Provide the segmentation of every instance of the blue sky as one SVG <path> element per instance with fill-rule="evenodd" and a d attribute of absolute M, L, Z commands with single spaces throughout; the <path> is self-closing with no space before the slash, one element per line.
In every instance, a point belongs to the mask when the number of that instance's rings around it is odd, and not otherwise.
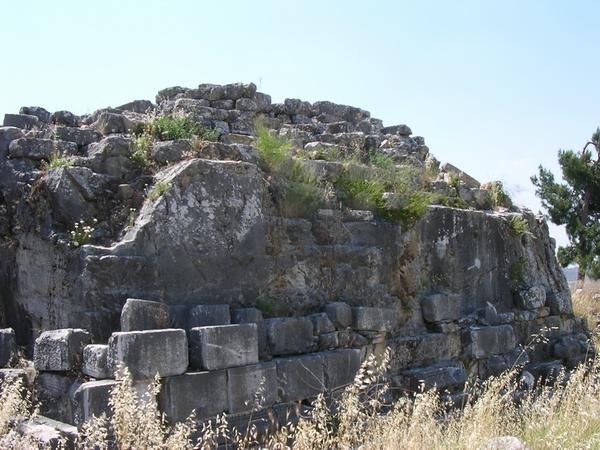
<path fill-rule="evenodd" d="M 407 123 L 416 135 L 422 135 L 438 159 L 451 162 L 482 181 L 497 179 L 504 181 L 518 203 L 539 209 L 529 179 L 540 163 L 555 170 L 558 148 L 580 148 L 600 123 L 599 51 L 600 27 L 594 25 L 600 15 L 600 2 L 586 1 L 323 1 L 286 2 L 266 1 L 102 1 L 47 1 L 10 2 L 3 0 L 2 5 L 0 89 L 0 114 L 17 111 L 21 105 L 36 105 L 82 113 L 140 98 L 152 99 L 159 89 L 173 85 L 194 86 L 203 82 L 253 81 L 276 102 L 293 96 L 311 101 L 328 100 L 363 107 L 388 124 Z M 553 234 L 564 244 L 564 234 L 553 228 Z"/>

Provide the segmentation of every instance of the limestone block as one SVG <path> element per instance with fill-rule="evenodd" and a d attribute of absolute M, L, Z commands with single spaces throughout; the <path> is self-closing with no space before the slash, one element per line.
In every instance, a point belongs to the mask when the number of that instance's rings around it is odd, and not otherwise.
<path fill-rule="evenodd" d="M 335 331 L 335 327 L 330 319 L 326 313 L 318 313 L 307 316 L 313 324 L 313 331 L 316 336 L 321 334 L 333 332 Z"/>
<path fill-rule="evenodd" d="M 110 112 L 102 112 L 96 121 L 93 125 L 98 131 L 104 135 L 119 133 L 127 133 L 131 131 L 133 127 L 133 124 L 126 116 Z"/>
<path fill-rule="evenodd" d="M 163 303 L 139 299 L 129 298 L 125 303 L 122 309 L 120 318 L 121 330 L 125 332 L 169 328 L 170 324 L 168 306 Z"/>
<path fill-rule="evenodd" d="M 383 134 L 391 134 L 403 136 L 409 136 L 412 134 L 412 130 L 406 125 L 402 124 L 401 125 L 397 125 L 385 127 L 381 130 L 382 135 Z"/>
<path fill-rule="evenodd" d="M 153 159 L 159 163 L 173 163 L 181 160 L 187 152 L 191 152 L 193 148 L 191 139 L 178 139 L 176 140 L 155 142 L 152 147 L 151 154 L 152 159 Z"/>
<path fill-rule="evenodd" d="M 391 372 L 398 371 L 409 366 L 413 366 L 417 365 L 424 366 L 447 360 L 457 359 L 460 355 L 462 350 L 461 339 L 458 333 L 447 334 L 439 333 L 427 333 L 422 335 L 412 336 L 404 336 L 392 339 L 388 339 L 387 343 L 390 347 L 394 356 L 391 362 Z"/>
<path fill-rule="evenodd" d="M 29 371 L 25 369 L 19 368 L 5 368 L 0 370 L 0 380 L 10 379 L 14 379 L 19 378 L 22 382 L 23 386 L 29 386 L 32 384 L 35 373 L 34 371 Z"/>
<path fill-rule="evenodd" d="M 402 372 L 400 376 L 395 378 L 397 385 L 413 392 L 419 392 L 422 385 L 426 389 L 430 389 L 435 388 L 439 390 L 449 389 L 462 386 L 467 381 L 467 373 L 464 366 L 461 362 L 454 362 L 450 364 L 444 363 L 431 366 L 411 369 Z"/>
<path fill-rule="evenodd" d="M 254 365 L 227 369 L 228 409 L 230 413 L 234 413 L 249 412 L 253 410 L 266 408 L 277 402 L 277 372 L 275 363 L 271 362 L 265 362 Z"/>
<path fill-rule="evenodd" d="M 71 399 L 73 394 L 79 387 L 80 383 L 75 375 L 49 372 L 40 372 L 35 380 L 35 385 L 36 398 L 40 405 L 40 413 L 45 416 L 67 423 L 73 423 L 73 411 Z"/>
<path fill-rule="evenodd" d="M 60 448 L 71 449 L 75 449 L 75 444 L 79 436 L 78 431 L 76 427 L 65 423 L 42 416 L 37 416 L 29 420 L 23 421 L 17 424 L 17 429 L 19 434 L 32 439 L 39 444 L 39 448 L 60 449 Z"/>
<path fill-rule="evenodd" d="M 3 124 L 3 126 L 9 126 L 28 130 L 37 127 L 41 124 L 39 118 L 33 115 L 25 114 L 5 114 Z"/>
<path fill-rule="evenodd" d="M 163 385 L 159 394 L 159 404 L 169 420 L 173 422 L 184 421 L 194 410 L 199 419 L 210 418 L 228 410 L 227 375 L 226 371 L 214 371 L 212 372 L 190 372 L 177 376 L 167 377 L 162 380 Z"/>
<path fill-rule="evenodd" d="M 151 330 L 113 333 L 109 340 L 109 351 L 108 356 L 109 368 L 113 374 L 120 364 L 128 368 L 134 380 L 152 379 L 157 373 L 161 377 L 177 375 L 184 373 L 188 365 L 188 345 L 185 330 L 179 329 L 167 329 L 163 330 Z"/>
<path fill-rule="evenodd" d="M 36 160 L 49 159 L 51 155 L 57 153 L 65 155 L 74 155 L 77 151 L 77 145 L 72 142 L 61 141 L 57 140 L 23 137 L 11 141 L 9 145 L 9 153 L 12 158 L 26 158 Z"/>
<path fill-rule="evenodd" d="M 228 325 L 231 323 L 230 310 L 229 305 L 197 305 L 190 308 L 188 312 L 188 328 L 221 325 Z"/>
<path fill-rule="evenodd" d="M 250 324 L 242 324 L 200 327 L 191 328 L 189 332 L 189 352 L 190 366 L 195 369 L 214 370 L 258 363 L 258 337 L 256 324 Z"/>
<path fill-rule="evenodd" d="M 468 352 L 470 356 L 476 359 L 481 359 L 491 355 L 497 354 L 506 353 L 515 348 L 516 344 L 516 339 L 512 325 L 498 325 L 500 326 L 474 327 L 467 332 L 467 336 L 469 344 Z"/>
<path fill-rule="evenodd" d="M 544 306 L 546 302 L 546 290 L 544 286 L 538 285 L 525 290 L 520 290 L 517 294 L 517 298 L 518 306 L 523 309 L 528 310 L 534 310 L 540 308 Z"/>
<path fill-rule="evenodd" d="M 318 342 L 318 350 L 332 350 L 339 347 L 339 339 L 338 332 L 333 332 L 331 333 L 326 333 L 319 335 Z"/>
<path fill-rule="evenodd" d="M 94 344 L 90 344 L 85 347 L 83 351 L 83 359 L 82 372 L 87 375 L 94 378 L 99 379 L 109 378 L 112 375 L 108 368 L 107 360 L 108 356 L 108 345 Z"/>
<path fill-rule="evenodd" d="M 320 353 L 283 358 L 276 359 L 277 372 L 279 392 L 279 399 L 283 402 L 298 401 L 315 397 L 321 392 L 325 392 L 325 387 L 323 365 L 323 359 Z"/>
<path fill-rule="evenodd" d="M 259 358 L 263 358 L 269 355 L 267 339 L 267 333 L 262 312 L 256 308 L 240 308 L 232 311 L 231 315 L 232 323 L 236 324 L 253 323 L 257 325 Z"/>
<path fill-rule="evenodd" d="M 423 317 L 427 322 L 433 322 L 452 321 L 457 319 L 460 317 L 461 309 L 461 302 L 460 297 L 452 295 L 436 294 L 427 297 L 423 299 L 421 304 Z"/>
<path fill-rule="evenodd" d="M 57 111 L 52 114 L 50 120 L 52 124 L 67 126 L 71 127 L 75 127 L 80 125 L 80 118 L 76 115 L 69 111 L 61 110 L 62 111 Z"/>
<path fill-rule="evenodd" d="M 366 307 L 357 307 L 352 308 L 353 316 L 353 322 L 352 326 L 355 330 L 376 331 L 391 331 L 397 326 L 397 314 L 395 310 L 388 308 Z"/>
<path fill-rule="evenodd" d="M 16 342 L 15 331 L 11 328 L 4 329 L 0 329 L 0 367 L 9 367 L 17 362 L 18 356 L 18 351 Z"/>
<path fill-rule="evenodd" d="M 74 392 L 72 397 L 73 405 L 73 415 L 74 423 L 79 426 L 93 417 L 98 417 L 104 413 L 108 418 L 111 412 L 109 405 L 110 393 L 117 383 L 115 380 L 103 380 L 99 381 L 92 381 L 81 384 Z"/>
<path fill-rule="evenodd" d="M 320 353 L 323 359 L 325 387 L 329 390 L 334 390 L 345 386 L 353 382 L 354 378 L 359 370 L 361 365 L 361 351 L 357 349 L 343 349 Z"/>
<path fill-rule="evenodd" d="M 61 126 L 53 129 L 50 134 L 45 136 L 54 139 L 75 143 L 77 146 L 82 147 L 98 141 L 103 137 L 99 133 L 92 129 L 85 128 Z"/>
<path fill-rule="evenodd" d="M 78 369 L 81 365 L 83 358 L 83 350 L 86 345 L 90 343 L 91 337 L 86 330 L 69 328 L 56 330 L 45 331 L 36 339 L 34 347 L 34 365 L 37 370 L 44 371 L 69 371 Z"/>
<path fill-rule="evenodd" d="M 296 354 L 310 352 L 314 346 L 313 325 L 310 319 L 306 318 L 274 318 L 265 320 L 268 342 L 270 350 L 273 355 L 279 355 Z"/>
<path fill-rule="evenodd" d="M 125 111 L 129 111 L 139 113 L 145 113 L 150 110 L 154 109 L 154 106 L 151 101 L 147 100 L 135 100 L 117 107 L 116 109 Z"/>
<path fill-rule="evenodd" d="M 41 122 L 46 123 L 50 123 L 51 113 L 42 107 L 36 106 L 32 106 L 30 107 L 21 107 L 18 114 L 22 114 L 36 116 Z"/>
<path fill-rule="evenodd" d="M 335 326 L 339 329 L 343 329 L 349 327 L 352 323 L 352 308 L 347 304 L 343 302 L 334 302 L 326 304 L 325 311 Z"/>
<path fill-rule="evenodd" d="M 6 157 L 9 148 L 10 142 L 19 138 L 23 137 L 23 131 L 18 128 L 14 127 L 0 127 L 0 160 Z"/>

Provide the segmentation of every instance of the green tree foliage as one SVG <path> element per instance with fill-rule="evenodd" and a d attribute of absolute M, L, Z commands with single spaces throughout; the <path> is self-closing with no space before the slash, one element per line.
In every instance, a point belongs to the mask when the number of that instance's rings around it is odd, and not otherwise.
<path fill-rule="evenodd" d="M 569 150 L 559 150 L 558 157 L 563 175 L 564 183 L 557 182 L 550 171 L 540 165 L 538 174 L 530 179 L 536 187 L 536 194 L 540 198 L 550 220 L 557 225 L 565 225 L 570 242 L 569 246 L 559 248 L 558 255 L 560 263 L 564 266 L 574 263 L 579 264 L 578 282 L 582 284 L 586 275 L 594 279 L 600 279 L 600 129 L 599 127 L 590 139 L 579 153 Z"/>

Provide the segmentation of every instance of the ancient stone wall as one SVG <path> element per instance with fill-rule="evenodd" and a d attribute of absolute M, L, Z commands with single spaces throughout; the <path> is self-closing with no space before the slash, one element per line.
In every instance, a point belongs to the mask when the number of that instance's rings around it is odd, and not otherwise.
<path fill-rule="evenodd" d="M 62 110 L 52 114 L 39 107 L 24 107 L 19 114 L 6 114 L 0 133 L 0 321 L 14 329 L 1 352 L 12 356 L 16 342 L 24 347 L 40 372 L 35 382 L 38 396 L 54 407 L 44 413 L 76 424 L 104 405 L 116 363 L 124 363 L 141 383 L 158 373 L 164 377 L 160 403 L 170 416 L 178 419 L 205 404 L 213 407 L 202 415 L 240 411 L 259 379 L 267 379 L 270 405 L 313 398 L 319 392 L 335 389 L 349 382 L 366 355 L 389 347 L 392 353 L 390 378 L 399 391 L 414 391 L 421 382 L 459 395 L 468 376 L 487 377 L 518 364 L 534 377 L 546 377 L 563 366 L 572 367 L 586 355 L 586 329 L 581 319 L 574 317 L 568 287 L 558 263 L 545 221 L 529 212 L 490 204 L 494 185 L 483 185 L 451 164 L 439 165 L 425 144 L 407 125 L 385 126 L 363 109 L 326 102 L 310 103 L 291 98 L 275 105 L 251 83 L 164 89 L 155 102 L 136 101 L 81 117 Z M 344 173 L 367 178 L 373 169 L 360 163 L 374 153 L 391 159 L 397 169 L 417 171 L 433 197 L 424 215 L 412 225 L 386 219 L 373 211 L 351 208 L 338 190 L 310 214 L 301 214 L 278 201 L 277 180 L 265 170 L 256 148 L 255 128 L 257 119 L 275 135 L 289 139 L 296 157 L 323 186 L 334 186 Z M 165 115 L 185 117 L 209 131 L 214 142 L 194 139 L 161 139 L 151 144 L 145 168 L 134 155 L 141 126 Z M 80 243 L 72 234 L 86 226 L 94 230 Z M 189 391 L 207 403 L 195 404 L 183 392 Z M 549 339 L 531 344 L 531 337 L 542 332 Z M 460 208 L 444 206 L 434 199 L 444 198 Z M 526 232 L 515 232 L 514 220 L 526 227 Z M 394 203 L 394 193 L 385 193 L 385 202 Z"/>

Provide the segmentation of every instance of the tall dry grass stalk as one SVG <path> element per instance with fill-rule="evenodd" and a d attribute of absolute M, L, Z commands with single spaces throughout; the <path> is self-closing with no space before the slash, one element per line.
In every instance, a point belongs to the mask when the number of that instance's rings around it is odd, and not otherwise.
<path fill-rule="evenodd" d="M 333 399 L 320 396 L 313 402 L 311 411 L 294 424 L 289 423 L 262 437 L 253 425 L 241 432 L 231 427 L 225 415 L 197 427 L 193 416 L 181 424 L 169 425 L 159 412 L 155 398 L 159 385 L 156 379 L 142 394 L 125 371 L 111 395 L 112 417 L 94 418 L 83 427 L 77 448 L 92 449 L 174 449 L 255 448 L 315 450 L 328 449 L 472 449 L 485 448 L 493 438 L 510 435 L 518 437 L 532 449 L 565 448 L 600 448 L 600 360 L 592 360 L 568 374 L 562 374 L 555 383 L 524 390 L 518 376 L 518 368 L 480 383 L 469 383 L 461 408 L 452 407 L 445 394 L 432 390 L 391 401 L 386 375 L 391 354 L 385 353 L 380 359 L 372 356 L 365 362 L 353 383 Z M 36 448 L 36 444 L 19 436 L 15 428 L 15 417 L 29 417 L 32 413 L 31 402 L 19 379 L 1 385 L 0 448 Z M 255 410 L 260 409 L 260 399 L 256 399 Z"/>
<path fill-rule="evenodd" d="M 589 329 L 592 330 L 596 329 L 600 320 L 600 281 L 586 280 L 582 288 L 580 289 L 573 288 L 572 296 L 573 302 L 573 308 L 576 315 L 586 319 Z"/>

